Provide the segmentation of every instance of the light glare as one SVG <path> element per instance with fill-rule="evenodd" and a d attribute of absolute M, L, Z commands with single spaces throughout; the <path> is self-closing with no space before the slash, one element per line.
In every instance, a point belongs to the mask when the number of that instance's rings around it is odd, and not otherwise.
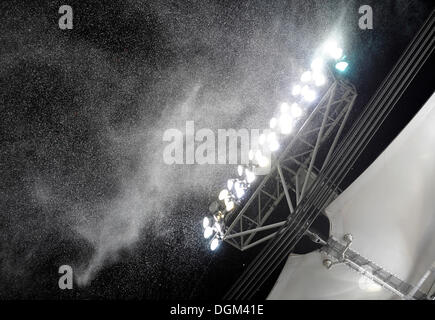
<path fill-rule="evenodd" d="M 245 171 L 246 176 L 246 180 L 248 183 L 252 183 L 255 179 L 256 178 L 254 172 L 251 171 L 247 169 Z"/>
<path fill-rule="evenodd" d="M 243 187 L 239 181 L 237 181 L 234 186 L 234 187 L 236 194 L 237 198 L 239 199 L 243 197 L 245 193 L 245 191 Z"/>
<path fill-rule="evenodd" d="M 295 96 L 299 95 L 301 93 L 301 89 L 302 89 L 300 85 L 295 85 L 292 90 L 292 95 Z"/>
<path fill-rule="evenodd" d="M 277 123 L 277 119 L 274 117 L 272 118 L 271 119 L 269 125 L 271 129 L 274 129 L 276 127 Z"/>
<path fill-rule="evenodd" d="M 289 111 L 289 107 L 288 103 L 285 102 L 280 105 L 280 109 L 281 113 L 285 113 Z"/>
<path fill-rule="evenodd" d="M 231 190 L 232 189 L 234 184 L 234 180 L 233 179 L 229 179 L 227 182 L 227 186 L 228 190 Z"/>
<path fill-rule="evenodd" d="M 223 189 L 219 194 L 219 195 L 218 199 L 222 201 L 223 200 L 227 198 L 225 197 L 227 197 L 229 193 L 227 189 Z"/>
<path fill-rule="evenodd" d="M 243 169 L 244 169 L 242 165 L 238 165 L 237 170 L 239 176 L 242 176 L 243 174 Z M 251 158 L 250 160 L 252 160 Z"/>
<path fill-rule="evenodd" d="M 321 86 L 325 84 L 326 83 L 326 79 L 324 75 L 320 73 L 314 75 L 314 81 L 316 86 Z"/>
<path fill-rule="evenodd" d="M 204 231 L 204 235 L 203 233 L 205 239 L 211 238 L 210 237 L 213 233 L 213 229 L 211 227 L 207 226 Z"/>
<path fill-rule="evenodd" d="M 291 133 L 293 126 L 293 120 L 291 116 L 287 114 L 283 114 L 280 118 L 279 121 L 279 125 L 281 133 L 286 135 Z"/>
<path fill-rule="evenodd" d="M 301 81 L 303 82 L 307 82 L 311 80 L 312 76 L 311 77 L 311 72 L 309 71 L 305 71 L 301 76 Z"/>
<path fill-rule="evenodd" d="M 343 72 L 347 69 L 348 65 L 348 63 L 344 61 L 339 61 L 341 62 L 338 62 L 335 66 L 336 69 L 342 72 Z"/>
<path fill-rule="evenodd" d="M 302 116 L 303 112 L 301 107 L 296 103 L 293 103 L 291 106 L 291 113 L 293 117 L 297 118 L 301 116 Z"/>
<path fill-rule="evenodd" d="M 210 224 L 210 222 L 208 218 L 209 217 L 204 217 L 203 222 L 203 228 L 207 228 Z"/>
<path fill-rule="evenodd" d="M 228 202 L 227 200 L 225 204 L 226 208 L 226 209 L 228 212 L 234 209 L 235 205 L 234 201 L 230 200 Z"/>
<path fill-rule="evenodd" d="M 249 150 L 248 157 L 250 161 L 253 161 L 254 157 L 254 151 L 253 150 Z"/>
<path fill-rule="evenodd" d="M 303 96 L 306 101 L 311 102 L 316 99 L 316 92 L 315 94 L 314 90 L 308 89 L 308 90 L 305 94 L 304 96 Z"/>
<path fill-rule="evenodd" d="M 323 59 L 319 57 L 317 58 L 316 58 L 312 61 L 311 65 L 311 69 L 314 71 L 321 71 L 323 68 Z"/>
<path fill-rule="evenodd" d="M 266 138 L 265 134 L 261 134 L 259 138 L 259 144 L 262 145 L 265 143 L 266 139 Z"/>
<path fill-rule="evenodd" d="M 214 251 L 219 246 L 220 242 L 217 238 L 214 238 L 211 242 L 210 247 L 211 251 Z"/>

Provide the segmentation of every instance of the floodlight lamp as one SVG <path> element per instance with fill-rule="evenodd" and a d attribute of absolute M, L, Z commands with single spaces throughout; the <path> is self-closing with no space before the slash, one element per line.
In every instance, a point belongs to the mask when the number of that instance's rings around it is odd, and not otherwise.
<path fill-rule="evenodd" d="M 338 60 L 339 59 L 343 56 L 343 49 L 342 49 L 338 47 L 337 47 L 331 55 L 334 59 Z"/>
<path fill-rule="evenodd" d="M 337 42 L 334 40 L 328 40 L 324 45 L 324 49 L 323 47 L 324 52 L 331 56 L 332 56 L 334 52 L 338 46 Z"/>
<path fill-rule="evenodd" d="M 260 161 L 263 155 L 262 154 L 261 150 L 257 150 L 255 154 L 255 159 L 258 163 Z"/>
<path fill-rule="evenodd" d="M 281 102 L 280 109 L 281 113 L 285 113 L 289 111 L 289 107 L 288 103 L 284 102 L 282 104 Z"/>
<path fill-rule="evenodd" d="M 213 201 L 210 205 L 209 208 L 209 212 L 213 214 L 217 211 L 219 210 L 219 203 L 217 201 Z"/>
<path fill-rule="evenodd" d="M 208 227 L 210 224 L 210 219 L 209 221 L 208 217 L 204 217 L 203 222 L 203 227 L 204 229 Z"/>
<path fill-rule="evenodd" d="M 266 138 L 265 134 L 261 134 L 259 137 L 259 144 L 262 145 L 265 143 L 266 139 Z"/>
<path fill-rule="evenodd" d="M 324 63 L 322 58 L 318 57 L 314 59 L 311 64 L 311 68 L 314 72 L 318 72 L 322 70 L 324 66 Z"/>
<path fill-rule="evenodd" d="M 230 200 L 226 201 L 225 202 L 226 211 L 229 212 L 233 210 L 235 206 L 235 205 L 234 201 Z M 226 200 L 229 198 L 224 199 Z"/>
<path fill-rule="evenodd" d="M 277 119 L 274 117 L 270 119 L 269 125 L 270 129 L 274 129 L 276 127 L 277 123 Z"/>
<path fill-rule="evenodd" d="M 211 237 L 213 233 L 213 229 L 212 228 L 208 226 L 208 227 L 205 228 L 204 233 L 204 235 L 203 233 L 205 239 L 207 239 Z"/>
<path fill-rule="evenodd" d="M 293 85 L 292 94 L 294 96 L 296 96 L 300 94 L 301 93 L 301 89 L 302 89 L 300 85 L 295 85 L 294 87 Z"/>
<path fill-rule="evenodd" d="M 229 191 L 227 189 L 223 189 L 219 194 L 219 195 L 218 199 L 222 201 L 222 200 L 226 199 L 227 195 L 228 197 Z"/>
<path fill-rule="evenodd" d="M 273 152 L 278 150 L 279 148 L 279 144 L 277 136 L 275 132 L 272 132 L 268 135 L 267 139 L 269 150 Z"/>
<path fill-rule="evenodd" d="M 269 142 L 268 146 L 270 151 L 274 152 L 278 150 L 280 146 L 278 141 L 276 140 Z"/>
<path fill-rule="evenodd" d="M 258 164 L 259 166 L 263 168 L 268 166 L 270 163 L 268 157 L 264 156 L 263 156 L 259 159 Z"/>
<path fill-rule="evenodd" d="M 343 72 L 347 69 L 348 65 L 348 63 L 344 61 L 342 61 L 338 62 L 335 66 L 335 67 L 338 71 Z"/>
<path fill-rule="evenodd" d="M 247 168 L 245 172 L 246 176 L 246 179 L 248 183 L 252 183 L 255 179 L 256 177 L 253 171 L 252 171 L 248 169 Z"/>
<path fill-rule="evenodd" d="M 227 182 L 227 186 L 228 190 L 231 190 L 232 189 L 234 184 L 234 180 L 233 179 L 229 179 Z"/>
<path fill-rule="evenodd" d="M 301 116 L 302 116 L 303 112 L 301 107 L 296 103 L 293 103 L 291 106 L 291 113 L 293 117 L 298 118 Z"/>
<path fill-rule="evenodd" d="M 315 85 L 319 87 L 324 85 L 326 83 L 326 79 L 324 75 L 321 73 L 316 73 L 318 74 L 314 74 L 314 79 Z"/>
<path fill-rule="evenodd" d="M 237 170 L 238 175 L 241 176 L 243 175 L 244 167 L 242 165 L 238 165 Z"/>
<path fill-rule="evenodd" d="M 249 150 L 248 155 L 249 160 L 252 161 L 253 161 L 254 157 L 255 154 L 253 150 L 251 150 L 253 149 Z"/>
<path fill-rule="evenodd" d="M 234 190 L 235 188 L 236 195 L 238 199 L 242 198 L 244 196 L 245 192 L 244 188 L 240 181 L 236 181 L 234 185 Z"/>
<path fill-rule="evenodd" d="M 290 134 L 292 130 L 293 126 L 293 120 L 291 116 L 287 114 L 282 114 L 279 120 L 279 125 L 281 133 L 285 135 Z"/>
<path fill-rule="evenodd" d="M 307 82 L 311 80 L 312 76 L 310 71 L 305 71 L 301 76 L 301 81 L 303 82 Z"/>
<path fill-rule="evenodd" d="M 314 90 L 310 89 L 305 93 L 304 98 L 304 100 L 308 102 L 311 102 L 315 100 L 316 98 L 316 94 Z"/>
<path fill-rule="evenodd" d="M 217 249 L 220 243 L 219 239 L 215 238 L 211 241 L 210 246 L 211 251 L 213 251 Z"/>

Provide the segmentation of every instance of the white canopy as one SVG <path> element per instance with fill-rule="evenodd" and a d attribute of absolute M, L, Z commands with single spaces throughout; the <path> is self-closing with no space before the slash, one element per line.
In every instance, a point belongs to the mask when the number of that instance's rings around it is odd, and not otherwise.
<path fill-rule="evenodd" d="M 359 178 L 328 206 L 326 213 L 331 222 L 331 235 L 340 241 L 345 233 L 351 233 L 354 239 L 352 249 L 414 286 L 435 260 L 435 93 L 405 128 L 388 147 Z M 329 271 L 322 264 L 323 259 L 320 252 L 313 252 L 306 255 L 296 256 L 291 254 L 268 298 L 273 299 L 383 299 L 394 298 L 389 292 L 368 282 L 357 273 L 344 265 L 333 266 Z"/>

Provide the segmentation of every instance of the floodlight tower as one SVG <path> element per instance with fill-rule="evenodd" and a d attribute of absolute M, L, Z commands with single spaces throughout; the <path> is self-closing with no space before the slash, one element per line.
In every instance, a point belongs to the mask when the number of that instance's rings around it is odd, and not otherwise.
<path fill-rule="evenodd" d="M 242 251 L 251 248 L 272 238 L 277 234 L 273 231 L 286 223 L 293 213 L 296 206 L 303 198 L 323 166 L 328 162 L 342 132 L 357 95 L 355 87 L 339 75 L 346 70 L 348 64 L 344 60 L 343 50 L 333 41 L 328 41 L 313 60 L 309 68 L 300 75 L 300 82 L 289 88 L 289 99 L 280 104 L 278 114 L 270 119 L 270 133 L 259 136 L 259 148 L 250 150 L 249 155 L 250 163 L 246 166 L 239 165 L 237 169 L 239 178 L 227 180 L 227 187 L 220 192 L 218 199 L 210 205 L 209 210 L 213 218 L 205 218 L 203 224 L 205 238 L 212 238 L 210 249 L 215 250 L 220 242 L 224 241 Z M 273 211 L 285 196 L 289 209 L 289 216 L 280 222 L 268 224 Z M 258 175 L 258 169 L 271 166 L 267 175 Z"/>
<path fill-rule="evenodd" d="M 353 105 L 357 94 L 353 85 L 343 80 L 332 77 L 333 81 L 322 97 L 294 135 L 290 138 L 286 147 L 274 160 L 269 174 L 263 177 L 239 211 L 231 215 L 227 220 L 223 240 L 242 251 L 253 247 L 274 237 L 276 233 L 270 231 L 281 227 L 292 216 L 295 207 L 304 196 L 320 170 L 328 161 L 337 143 Z M 289 217 L 278 223 L 266 224 L 280 202 L 285 196 L 289 209 Z M 321 156 L 319 150 L 323 151 Z"/>

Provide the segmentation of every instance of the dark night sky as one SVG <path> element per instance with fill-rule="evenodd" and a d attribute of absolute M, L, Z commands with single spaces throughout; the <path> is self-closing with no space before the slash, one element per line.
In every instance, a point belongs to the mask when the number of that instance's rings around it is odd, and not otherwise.
<path fill-rule="evenodd" d="M 432 1 L 210 1 L 50 1 L 0 2 L 0 65 L 1 150 L 0 255 L 0 298 L 38 298 L 203 299 L 220 298 L 257 251 L 241 253 L 225 244 L 211 255 L 202 236 L 201 219 L 208 206 L 227 179 L 234 175 L 234 166 L 188 165 L 169 167 L 162 162 L 163 130 L 183 127 L 186 120 L 195 120 L 196 128 L 265 128 L 279 100 L 283 83 L 290 83 L 309 63 L 313 50 L 333 31 L 340 32 L 345 40 L 344 48 L 351 65 L 348 77 L 356 86 L 359 96 L 350 121 L 354 120 L 398 58 L 433 7 Z M 352 182 L 379 154 L 400 131 L 433 92 L 433 58 L 426 65 L 358 162 L 342 187 Z M 58 267 L 64 263 L 73 266 L 76 279 L 87 284 L 70 291 L 57 289 Z M 362 31 L 358 28 L 358 6 L 370 4 L 374 12 L 374 30 Z M 71 5 L 74 12 L 74 30 L 59 30 L 57 22 L 59 5 Z"/>

